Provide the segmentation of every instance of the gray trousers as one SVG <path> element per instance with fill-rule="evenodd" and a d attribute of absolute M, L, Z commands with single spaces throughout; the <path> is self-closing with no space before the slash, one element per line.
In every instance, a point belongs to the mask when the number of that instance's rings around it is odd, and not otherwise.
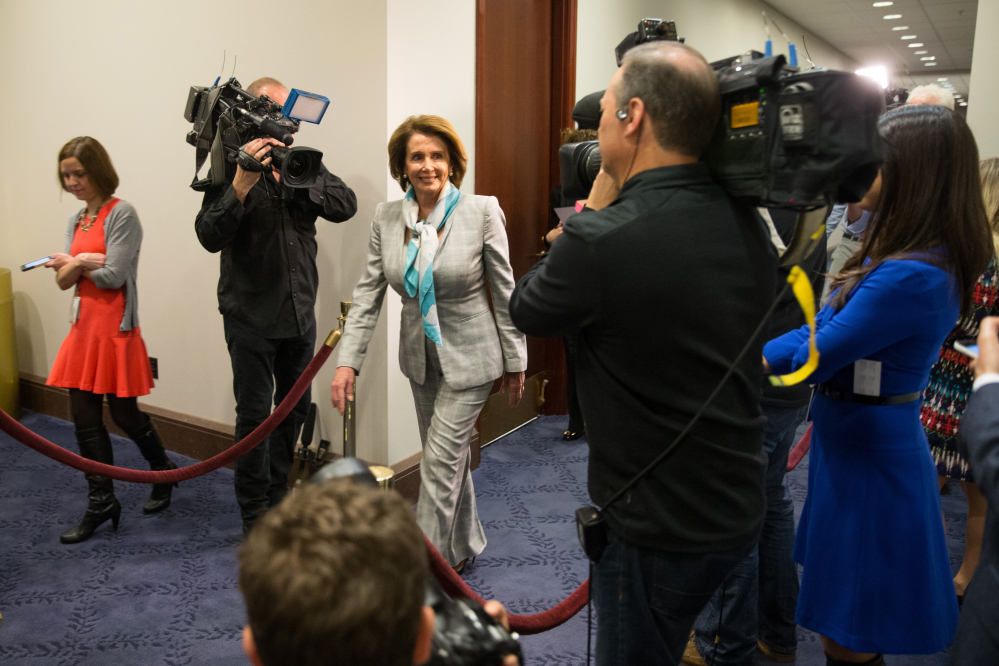
<path fill-rule="evenodd" d="M 862 241 L 843 236 L 839 243 L 831 254 L 828 274 L 833 277 L 840 272 L 848 259 L 852 257 L 862 247 Z M 828 298 L 830 290 L 831 277 L 827 277 L 820 302 L 820 307 L 824 307 Z"/>
<path fill-rule="evenodd" d="M 466 558 L 478 555 L 485 548 L 486 538 L 477 513 L 471 470 L 470 441 L 474 425 L 494 382 L 463 390 L 452 389 L 444 380 L 435 344 L 428 339 L 426 347 L 427 368 L 423 386 L 411 381 L 423 449 L 423 457 L 420 465 L 421 483 L 416 515 L 418 523 L 427 537 L 450 564 L 456 565 Z"/>

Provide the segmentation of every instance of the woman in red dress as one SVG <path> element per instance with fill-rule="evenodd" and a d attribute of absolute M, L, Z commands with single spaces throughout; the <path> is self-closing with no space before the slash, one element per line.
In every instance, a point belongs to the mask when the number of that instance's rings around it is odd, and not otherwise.
<path fill-rule="evenodd" d="M 138 409 L 136 396 L 148 395 L 153 384 L 151 368 L 138 324 L 136 276 L 142 230 L 133 206 L 112 196 L 120 183 L 107 153 L 101 144 L 91 137 L 78 137 L 65 144 L 59 152 L 59 177 L 62 187 L 87 204 L 85 208 L 70 218 L 65 253 L 54 254 L 46 266 L 57 270 L 56 282 L 62 290 L 75 289 L 70 319 L 72 326 L 55 359 L 47 384 L 69 389 L 72 413 L 81 456 L 103 463 L 113 464 L 112 443 L 103 423 L 103 402 L 106 394 L 113 421 L 131 437 L 153 470 L 175 469 L 149 417 Z M 60 536 L 61 543 L 77 543 L 90 538 L 98 526 L 110 519 L 116 531 L 122 507 L 114 495 L 112 479 L 87 473 L 88 507 L 81 523 Z M 156 484 L 143 510 L 145 514 L 160 512 L 169 506 L 173 484 Z"/>

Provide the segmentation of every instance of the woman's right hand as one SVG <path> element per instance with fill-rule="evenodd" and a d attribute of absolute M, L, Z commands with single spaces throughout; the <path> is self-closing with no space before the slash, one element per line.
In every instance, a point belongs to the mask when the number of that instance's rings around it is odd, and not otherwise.
<path fill-rule="evenodd" d="M 70 263 L 73 259 L 71 255 L 64 253 L 55 253 L 50 256 L 50 261 L 44 264 L 45 267 L 48 267 L 58 271 L 60 269 L 64 266 Z"/>
<path fill-rule="evenodd" d="M 104 267 L 106 258 L 105 254 L 97 253 L 80 253 L 73 258 L 82 269 L 87 270 L 96 270 Z"/>
<path fill-rule="evenodd" d="M 333 381 L 331 384 L 331 397 L 333 406 L 343 415 L 347 401 L 354 401 L 355 378 L 356 374 L 353 368 L 345 366 L 338 367 Z"/>

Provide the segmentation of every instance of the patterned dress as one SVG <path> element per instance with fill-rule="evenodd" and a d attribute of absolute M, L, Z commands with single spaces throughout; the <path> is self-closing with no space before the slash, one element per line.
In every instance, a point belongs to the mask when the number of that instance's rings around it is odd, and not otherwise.
<path fill-rule="evenodd" d="M 928 385 L 925 391 L 921 411 L 921 419 L 939 475 L 963 481 L 975 482 L 968 462 L 958 453 L 957 436 L 960 420 L 972 391 L 974 376 L 969 368 L 970 358 L 954 349 L 954 341 L 977 337 L 982 318 L 999 315 L 999 272 L 995 255 L 988 267 L 975 286 L 972 311 L 969 317 L 962 319 L 946 339 L 941 349 L 939 358 L 932 368 Z"/>

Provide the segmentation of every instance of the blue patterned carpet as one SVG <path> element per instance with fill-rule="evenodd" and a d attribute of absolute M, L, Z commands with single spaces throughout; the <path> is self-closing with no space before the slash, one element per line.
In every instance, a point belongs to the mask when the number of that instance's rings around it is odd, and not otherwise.
<path fill-rule="evenodd" d="M 124 509 L 117 534 L 106 523 L 90 541 L 72 547 L 59 544 L 58 535 L 81 517 L 86 501 L 83 475 L 57 464 L 0 434 L 0 635 L 0 664 L 7 666 L 161 664 L 247 665 L 240 646 L 240 632 L 246 617 L 236 584 L 236 549 L 240 542 L 240 522 L 232 488 L 232 472 L 224 469 L 180 485 L 170 510 L 154 517 L 141 515 L 148 487 L 118 482 L 115 489 Z M 565 417 L 546 417 L 483 450 L 482 466 L 474 474 L 480 512 L 489 542 L 484 554 L 466 568 L 465 579 L 486 598 L 500 599 L 513 613 L 535 613 L 558 603 L 587 577 L 587 564 L 577 543 L 571 514 L 589 501 L 586 491 L 587 444 L 560 442 Z M 528 665 L 583 665 L 586 657 L 586 610 L 560 628 L 522 640 Z M 963 555 L 964 498 L 957 487 L 944 501 L 953 563 Z M 32 430 L 75 451 L 71 423 L 33 413 L 23 420 Z M 801 629 L 798 664 L 819 666 L 825 663 L 816 636 Z M 114 437 L 117 465 L 146 468 L 133 443 Z M 805 494 L 807 458 L 787 480 L 799 510 Z M 891 665 L 944 664 L 943 654 L 929 657 L 888 657 Z M 182 465 L 193 462 L 171 454 Z"/>

